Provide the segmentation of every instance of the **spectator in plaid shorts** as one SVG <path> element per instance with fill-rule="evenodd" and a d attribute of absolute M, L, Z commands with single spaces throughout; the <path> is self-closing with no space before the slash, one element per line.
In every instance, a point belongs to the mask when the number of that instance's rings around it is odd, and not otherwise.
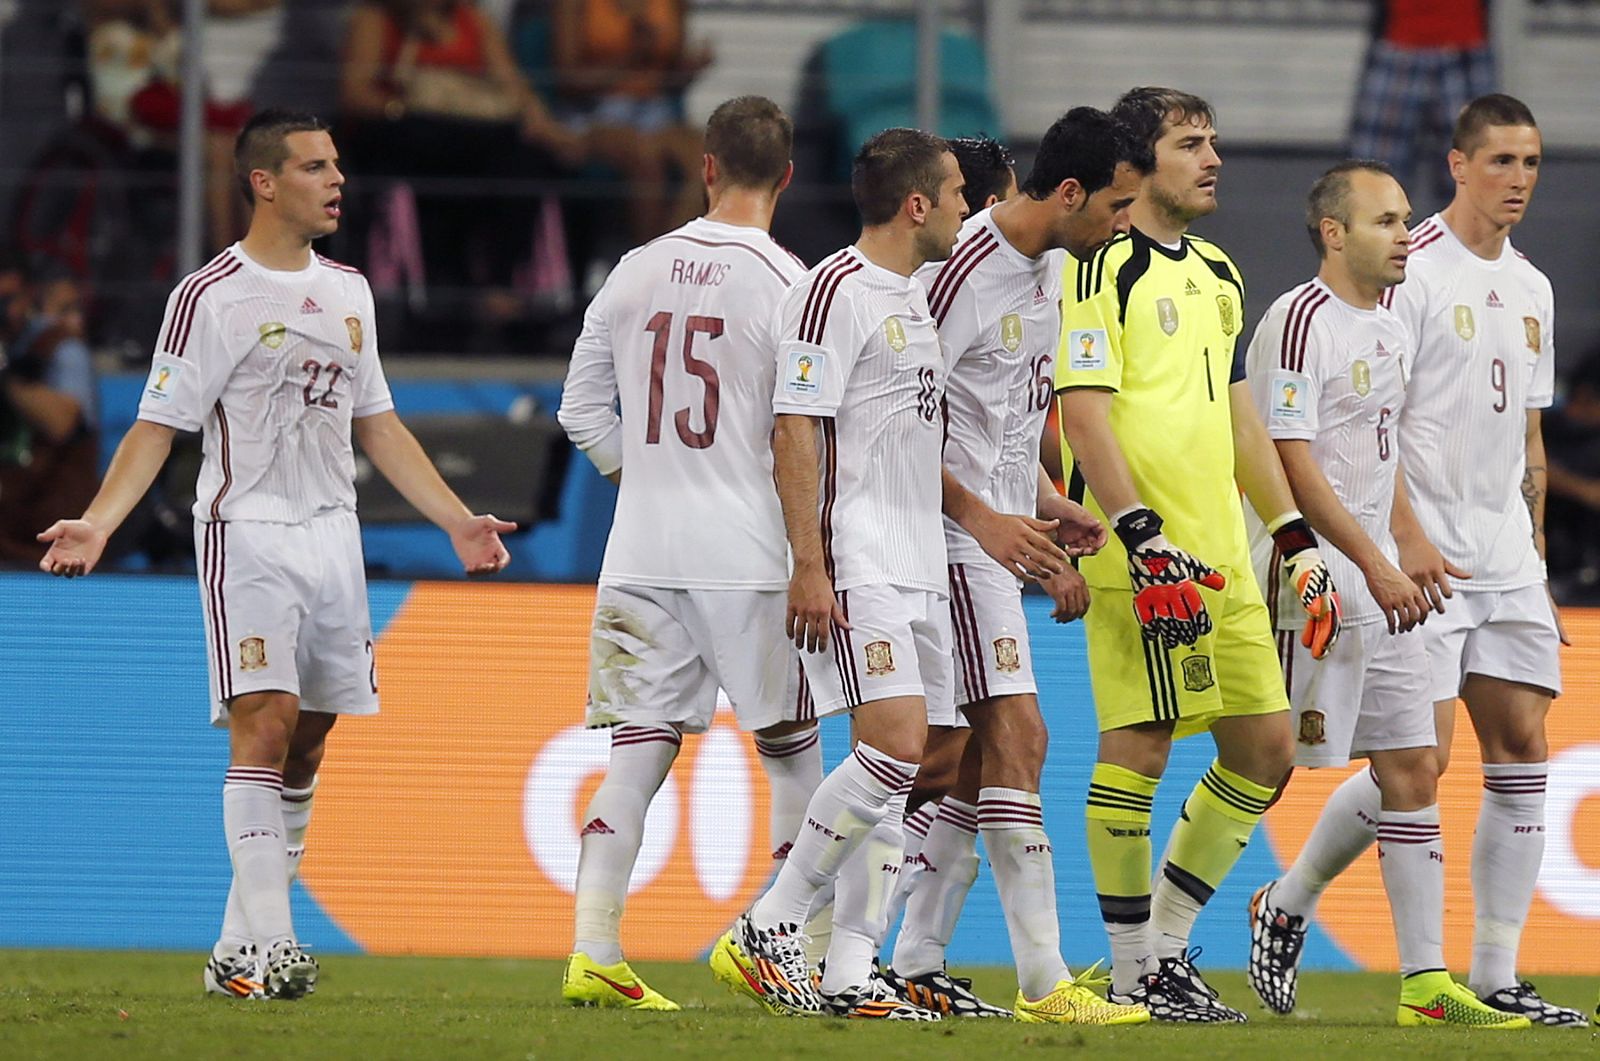
<path fill-rule="evenodd" d="M 1497 90 L 1496 62 L 1489 42 L 1488 0 L 1380 0 L 1375 6 L 1372 42 L 1367 53 L 1353 114 L 1349 155 L 1385 161 L 1403 183 L 1410 183 L 1419 157 L 1429 159 L 1433 168 L 1424 178 L 1441 201 L 1449 201 L 1455 189 L 1442 160 L 1458 112 L 1472 99 Z"/>

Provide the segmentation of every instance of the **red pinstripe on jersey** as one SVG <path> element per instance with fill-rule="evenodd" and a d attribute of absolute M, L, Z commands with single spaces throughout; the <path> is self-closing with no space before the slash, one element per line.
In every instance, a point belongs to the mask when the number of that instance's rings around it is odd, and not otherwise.
<path fill-rule="evenodd" d="M 182 285 L 177 305 L 162 343 L 162 351 L 182 358 L 201 297 L 208 288 L 239 271 L 243 265 L 228 252 L 224 252 L 205 268 L 194 274 Z"/>
<path fill-rule="evenodd" d="M 1294 300 L 1288 312 L 1281 348 L 1281 367 L 1298 372 L 1303 371 L 1306 347 L 1311 321 L 1318 309 L 1327 302 L 1330 296 L 1326 291 L 1314 285 L 1309 285 Z"/>

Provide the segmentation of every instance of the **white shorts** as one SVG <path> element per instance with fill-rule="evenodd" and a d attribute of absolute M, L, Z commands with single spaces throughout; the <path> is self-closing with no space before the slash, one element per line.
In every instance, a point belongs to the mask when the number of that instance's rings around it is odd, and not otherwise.
<path fill-rule="evenodd" d="M 913 695 L 925 699 L 929 725 L 954 725 L 957 714 L 954 703 L 949 607 L 942 594 L 888 585 L 867 585 L 839 591 L 837 596 L 851 628 L 834 630 L 825 652 L 800 652 L 815 716 L 823 716 L 883 699 Z"/>
<path fill-rule="evenodd" d="M 742 729 L 758 731 L 793 716 L 800 691 L 794 650 L 783 634 L 787 595 L 785 590 L 705 590 L 602 584 L 598 589 L 590 642 L 590 671 L 586 723 L 590 728 L 623 724 L 672 724 L 684 732 L 699 733 L 709 728 L 717 707 L 719 686 L 726 694 Z"/>
<path fill-rule="evenodd" d="M 1033 673 L 1027 621 L 1023 611 L 1021 590 L 1016 578 L 993 563 L 958 563 L 949 565 L 950 600 L 949 605 L 953 634 L 954 695 L 957 708 L 999 696 L 1038 693 Z"/>
<path fill-rule="evenodd" d="M 1352 758 L 1367 757 L 1371 752 L 1435 746 L 1436 736 L 1433 703 L 1429 696 L 1428 660 L 1419 632 L 1391 635 L 1382 621 L 1345 627 L 1331 652 L 1321 661 L 1313 660 L 1309 650 L 1301 646 L 1299 629 L 1278 631 L 1277 640 L 1292 712 L 1291 722 L 1296 741 L 1295 765 L 1309 767 L 1345 766 Z"/>
<path fill-rule="evenodd" d="M 1457 585 L 1442 614 L 1431 614 L 1421 630 L 1428 654 L 1431 677 L 1431 698 L 1436 702 L 1456 699 L 1467 674 L 1477 674 L 1541 687 L 1558 696 L 1561 692 L 1560 641 L 1546 586 L 1541 583 L 1505 591 L 1475 591 Z"/>
<path fill-rule="evenodd" d="M 295 524 L 238 521 L 194 523 L 201 600 L 207 642 L 213 725 L 226 725 L 228 702 L 239 695 L 281 690 L 299 696 L 301 710 L 360 715 L 376 714 L 379 706 L 374 653 L 359 526 L 354 513 L 338 511 Z"/>

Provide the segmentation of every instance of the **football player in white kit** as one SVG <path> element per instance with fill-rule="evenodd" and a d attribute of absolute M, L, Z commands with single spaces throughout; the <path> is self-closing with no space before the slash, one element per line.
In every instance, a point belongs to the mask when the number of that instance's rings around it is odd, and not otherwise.
<path fill-rule="evenodd" d="M 1297 635 L 1305 614 L 1296 594 L 1277 577 L 1281 559 L 1259 518 L 1251 519 L 1254 560 L 1275 618 L 1296 737 L 1296 764 L 1305 767 L 1345 766 L 1352 757 L 1366 757 L 1382 797 L 1375 830 L 1397 939 L 1402 982 L 1397 1018 L 1401 1026 L 1458 1024 L 1481 1027 L 1527 1027 L 1527 1021 L 1486 1006 L 1446 972 L 1443 951 L 1444 881 L 1433 715 L 1426 650 L 1416 629 L 1430 607 L 1420 588 L 1401 571 L 1389 523 L 1398 465 L 1405 457 L 1406 366 L 1412 349 L 1404 326 L 1378 299 L 1405 278 L 1410 207 L 1402 187 L 1383 164 L 1354 159 L 1334 166 L 1315 182 L 1308 197 L 1307 226 L 1321 263 L 1316 278 L 1280 295 L 1264 316 L 1248 351 L 1246 369 L 1253 398 L 1274 441 L 1300 509 L 1330 548 L 1323 553 L 1336 584 L 1342 586 L 1342 636 L 1320 661 Z M 1315 865 L 1297 861 L 1281 879 L 1261 887 L 1251 901 L 1250 984 L 1269 1009 L 1284 1015 L 1295 1006 L 1298 964 L 1312 911 L 1326 879 Z"/>
<path fill-rule="evenodd" d="M 591 645 L 588 725 L 611 727 L 611 757 L 606 776 L 585 812 L 575 890 L 577 927 L 561 990 L 568 1002 L 642 1009 L 680 1008 L 641 981 L 622 958 L 619 924 L 649 805 L 676 757 L 682 734 L 706 731 L 724 688 L 743 729 L 752 730 L 772 787 L 774 857 L 792 842 L 822 769 L 815 719 L 799 720 L 785 698 L 804 699 L 794 648 L 784 633 L 788 573 L 783 523 L 772 467 L 775 312 L 779 301 L 806 269 L 767 234 L 774 210 L 791 176 L 792 122 L 772 101 L 752 96 L 726 101 L 707 121 L 704 177 L 710 204 L 707 214 L 625 255 L 590 306 L 569 369 L 558 418 L 576 445 L 621 488 L 599 582 Z"/>
<path fill-rule="evenodd" d="M 1128 211 L 1152 162 L 1148 151 L 1102 111 L 1082 106 L 1067 113 L 1044 134 L 1032 169 L 1017 195 L 969 218 L 948 261 L 920 270 L 951 366 L 947 386 L 946 495 L 947 514 L 975 501 L 983 513 L 1031 513 L 1071 525 L 1080 507 L 1058 494 L 1039 462 L 1039 443 L 1053 391 L 1053 363 L 1059 339 L 1061 278 L 1065 251 L 1085 259 L 1129 226 Z M 976 870 L 975 835 L 980 831 L 993 868 L 1018 971 L 1019 989 L 1011 1011 L 1021 1020 L 1066 1023 L 1135 1023 L 1150 1019 L 1145 1007 L 1114 1005 L 1074 980 L 1060 954 L 1052 848 L 1043 826 L 1039 787 L 1048 734 L 1038 705 L 1018 572 L 997 564 L 962 523 L 948 516 L 944 521 L 955 660 L 955 702 L 973 728 L 978 789 L 947 794 L 918 856 L 933 870 L 917 876 L 887 978 L 904 997 L 933 1003 L 953 1013 L 973 1012 L 971 993 L 946 975 L 943 956 Z M 1070 569 L 1047 581 L 1061 619 L 1078 617 L 1084 602 L 1081 576 Z"/>
<path fill-rule="evenodd" d="M 295 941 L 288 888 L 298 869 L 326 736 L 339 714 L 370 715 L 378 711 L 378 690 L 356 507 L 352 430 L 376 468 L 425 516 L 446 531 L 467 574 L 497 573 L 510 559 L 498 536 L 516 527 L 489 515 L 473 515 L 452 492 L 396 415 L 378 355 L 371 290 L 361 273 L 313 253 L 311 242 L 338 229 L 344 180 L 327 126 L 312 116 L 267 109 L 251 119 L 236 140 L 234 168 L 253 210 L 248 234 L 178 285 L 170 297 L 136 421 L 119 446 L 98 495 L 80 519 L 59 521 L 38 537 L 50 545 L 39 566 L 52 574 L 71 576 L 92 572 L 107 541 L 160 472 L 177 431 L 203 432 L 194 526 L 214 723 L 229 727 L 231 761 L 223 785 L 223 820 L 234 873 L 221 933 L 203 977 L 208 991 L 231 997 L 297 998 L 314 990 L 319 966 Z"/>
<path fill-rule="evenodd" d="M 922 287 L 912 276 L 924 262 L 948 257 L 966 210 L 959 166 L 941 138 L 912 129 L 890 129 L 869 139 L 856 156 L 851 186 L 864 224 L 859 242 L 831 256 L 793 287 L 781 303 L 776 346 L 774 460 L 793 562 L 786 625 L 802 656 L 818 715 L 850 709 L 857 739 L 852 753 L 825 778 L 808 805 L 805 824 L 772 886 L 713 948 L 712 968 L 720 980 L 761 1002 L 777 993 L 790 1012 L 824 1012 L 869 1019 L 932 1019 L 930 1012 L 901 1004 L 872 972 L 879 921 L 886 915 L 888 894 L 853 896 L 840 880 L 832 939 L 820 988 L 812 986 L 800 931 L 819 892 L 834 879 L 842 863 L 886 817 L 901 815 L 921 756 L 930 716 L 954 714 L 949 692 L 950 646 L 940 511 L 944 357 Z M 900 848 L 881 855 L 890 872 L 898 872 Z"/>
<path fill-rule="evenodd" d="M 1543 721 L 1561 685 L 1558 650 L 1563 637 L 1548 587 L 1541 553 L 1545 471 L 1539 412 L 1554 396 L 1553 301 L 1549 281 L 1509 241 L 1510 230 L 1522 219 L 1538 179 L 1543 147 L 1533 116 L 1523 103 L 1499 93 L 1474 100 L 1458 116 L 1448 161 L 1457 186 L 1452 204 L 1412 229 L 1406 281 L 1385 294 L 1385 303 L 1405 328 L 1412 352 L 1404 413 L 1403 488 L 1396 493 L 1392 525 L 1402 570 L 1420 584 L 1436 612 L 1420 630 L 1427 650 L 1441 774 L 1448 762 L 1458 695 L 1465 701 L 1483 754 L 1484 790 L 1471 856 L 1476 921 L 1469 986 L 1487 1005 L 1550 1026 L 1585 1026 L 1583 1012 L 1549 1003 L 1516 974 L 1516 954 L 1543 857 L 1547 746 Z M 1329 799 L 1301 857 L 1330 879 L 1371 843 L 1380 817 L 1380 793 L 1369 772 L 1358 772 Z"/>

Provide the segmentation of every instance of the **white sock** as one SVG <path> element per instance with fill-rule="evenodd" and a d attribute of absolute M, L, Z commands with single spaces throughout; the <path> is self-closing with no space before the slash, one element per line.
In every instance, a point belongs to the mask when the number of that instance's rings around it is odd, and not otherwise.
<path fill-rule="evenodd" d="M 943 968 L 946 950 L 967 896 L 977 876 L 979 861 L 976 851 L 978 826 L 977 807 L 946 795 L 920 851 L 926 866 L 920 880 L 907 900 L 905 915 L 891 963 L 897 974 L 910 978 Z"/>
<path fill-rule="evenodd" d="M 1340 785 L 1325 804 L 1311 834 L 1294 862 L 1272 891 L 1272 905 L 1287 914 L 1311 919 L 1322 891 L 1374 841 L 1381 814 L 1381 796 L 1374 773 L 1369 768 L 1358 771 Z"/>
<path fill-rule="evenodd" d="M 937 815 L 940 799 L 927 800 L 905 818 L 903 833 L 904 844 L 901 870 L 895 891 L 891 899 L 886 921 L 888 925 L 894 925 L 902 916 L 908 899 L 925 870 L 925 863 L 922 859 L 921 852 L 927 833 Z"/>
<path fill-rule="evenodd" d="M 1152 935 L 1148 919 L 1134 923 L 1105 922 L 1112 962 L 1112 993 L 1127 996 L 1139 983 L 1141 977 L 1151 970 L 1155 960 L 1151 941 Z"/>
<path fill-rule="evenodd" d="M 755 744 L 768 780 L 770 792 L 770 825 L 769 832 L 773 861 L 785 859 L 804 820 L 807 805 L 822 780 L 821 749 L 819 731 L 814 727 L 781 737 L 755 737 Z"/>
<path fill-rule="evenodd" d="M 1443 953 L 1444 867 L 1438 803 L 1416 811 L 1382 810 L 1376 837 L 1382 877 L 1390 904 L 1396 932 L 1401 976 L 1430 971 L 1442 971 L 1446 968 Z"/>
<path fill-rule="evenodd" d="M 904 807 L 910 787 L 909 780 L 901 791 L 889 799 L 885 814 L 840 868 L 835 885 L 834 924 L 821 988 L 830 995 L 865 986 L 870 976 L 873 958 L 877 956 L 887 930 L 887 910 L 900 875 L 904 836 Z"/>
<path fill-rule="evenodd" d="M 1071 976 L 1061 956 L 1052 846 L 1042 823 L 1042 805 L 1039 793 L 1000 787 L 985 787 L 980 790 L 977 817 L 1007 925 L 1020 988 L 1025 998 L 1037 1001 L 1053 990 L 1058 982 Z"/>
<path fill-rule="evenodd" d="M 640 849 L 646 812 L 678 753 L 682 738 L 674 727 L 665 724 L 629 725 L 612 728 L 610 758 L 606 775 L 586 809 L 580 837 L 580 854 L 575 885 L 575 950 L 604 966 L 621 962 L 620 922 L 631 876 Z"/>
<path fill-rule="evenodd" d="M 830 949 L 833 927 L 835 881 L 830 880 L 816 895 L 809 909 L 808 919 L 803 929 L 803 944 L 809 967 L 815 969 L 822 963 Z"/>
<path fill-rule="evenodd" d="M 278 944 L 295 940 L 288 891 L 288 866 L 281 798 L 282 772 L 268 767 L 229 766 L 223 788 L 223 821 L 240 905 L 262 956 L 266 956 Z"/>
<path fill-rule="evenodd" d="M 304 840 L 309 821 L 316 782 L 315 777 L 306 789 L 284 789 L 281 795 L 288 868 L 288 880 L 291 885 L 297 879 L 305 847 Z M 241 902 L 236 879 L 230 882 L 221 931 L 212 953 L 222 956 L 237 952 L 241 947 L 254 943 L 250 927 Z"/>
<path fill-rule="evenodd" d="M 806 821 L 771 887 L 750 909 L 751 920 L 760 928 L 771 928 L 784 923 L 805 924 L 817 892 L 837 875 L 840 865 L 887 812 L 887 802 L 915 776 L 918 764 L 901 762 L 860 741 L 851 753 L 823 779 L 807 808 Z"/>
<path fill-rule="evenodd" d="M 1476 916 L 1469 986 L 1481 997 L 1517 984 L 1516 967 L 1517 953 L 1542 862 L 1545 845 L 1545 804 L 1548 763 L 1483 764 L 1484 791 L 1473 845 L 1471 871 Z"/>

